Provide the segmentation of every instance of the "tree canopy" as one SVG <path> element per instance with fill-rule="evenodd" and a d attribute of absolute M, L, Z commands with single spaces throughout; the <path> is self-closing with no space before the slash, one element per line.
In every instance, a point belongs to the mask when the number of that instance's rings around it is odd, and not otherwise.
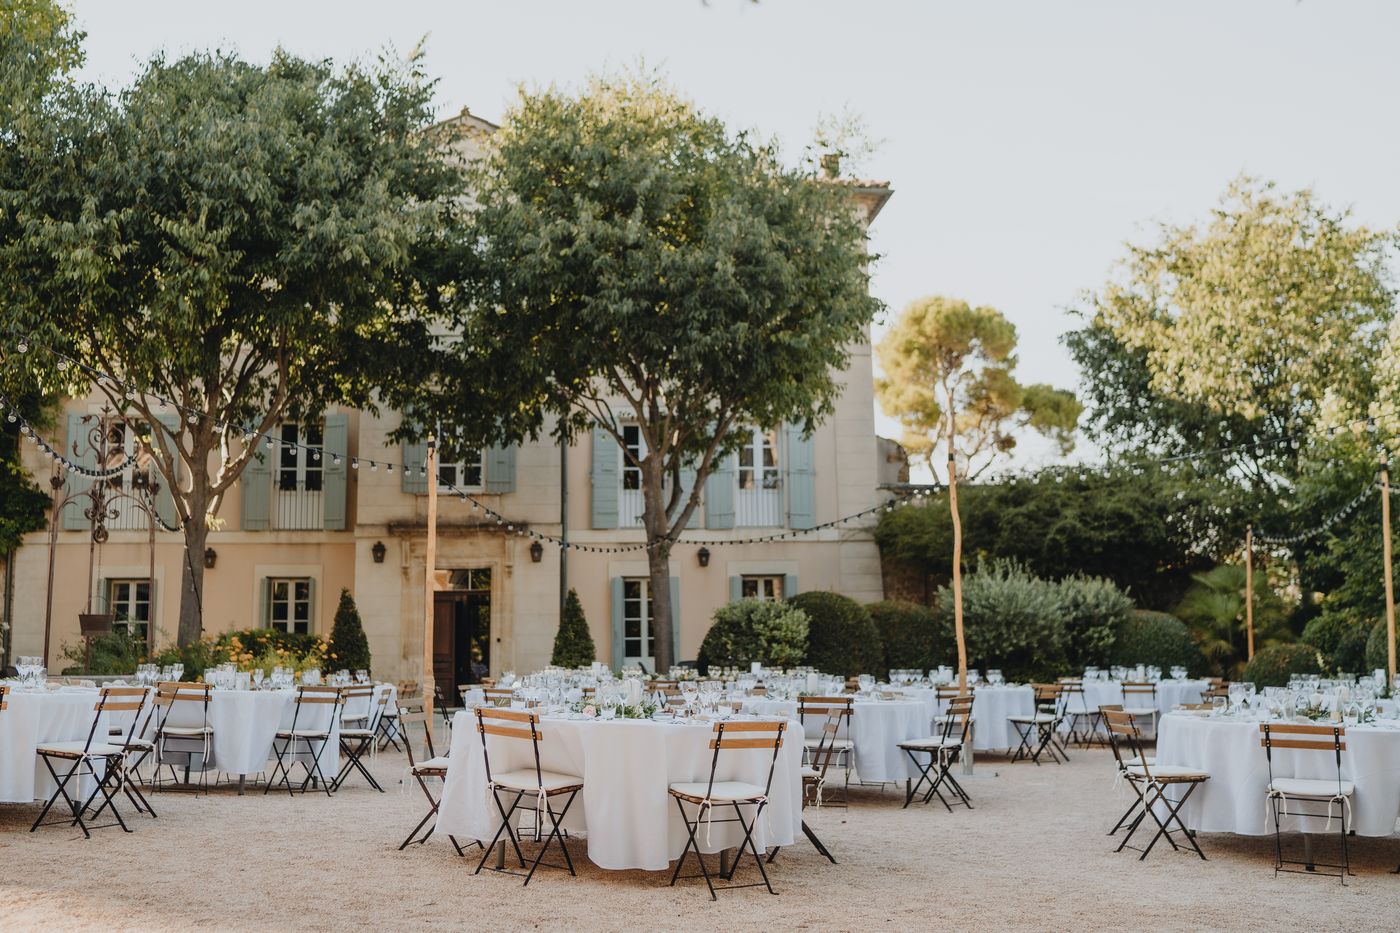
<path fill-rule="evenodd" d="M 467 228 L 476 248 L 471 267 L 469 305 L 450 321 L 463 338 L 445 349 L 434 384 L 403 405 L 416 423 L 450 425 L 464 435 L 509 440 L 538 435 L 548 421 L 564 432 L 598 428 L 622 445 L 624 423 L 638 426 L 642 451 L 624 454 L 641 472 L 657 663 L 668 666 L 673 659 L 667 565 L 669 546 L 695 511 L 705 479 L 725 452 L 738 444 L 736 428 L 813 424 L 832 412 L 850 350 L 880 306 L 868 293 L 864 227 L 847 187 L 781 165 L 772 145 L 730 130 L 652 76 L 595 77 L 576 95 L 552 88 L 520 94 L 471 175 L 476 202 Z"/>
<path fill-rule="evenodd" d="M 11 302 L 11 324 L 80 363 L 55 377 L 76 394 L 97 389 L 113 407 L 141 425 L 167 424 L 147 439 L 164 484 L 172 491 L 188 549 L 198 554 L 225 495 L 259 447 L 243 438 L 269 432 L 283 419 L 313 419 L 335 402 L 373 409 L 376 389 L 397 378 L 397 366 L 419 359 L 428 342 L 424 317 L 452 293 L 463 189 L 461 166 L 443 155 L 430 133 L 432 87 L 414 61 L 342 68 L 277 51 L 265 66 L 222 53 L 151 59 L 130 86 L 114 96 L 93 87 L 50 93 L 46 120 L 26 122 L 11 140 L 0 189 L 0 277 Z M 186 561 L 179 636 L 182 644 L 198 637 L 201 560 Z M 24 365 L 55 370 L 56 358 L 34 351 Z"/>
<path fill-rule="evenodd" d="M 1063 454 L 1073 449 L 1073 433 L 1082 408 L 1071 393 L 1042 383 L 1023 387 L 1013 376 L 1017 338 L 1015 326 L 994 308 L 970 305 L 965 301 L 931 295 L 911 302 L 878 346 L 877 355 L 885 375 L 877 381 L 877 395 L 883 411 L 899 420 L 905 429 L 901 442 L 910 455 L 923 459 L 937 476 L 933 454 L 941 445 L 948 458 L 954 458 L 960 474 L 973 479 L 990 467 L 999 454 L 1008 454 L 1016 447 L 1018 431 L 1028 428 L 1054 440 Z"/>

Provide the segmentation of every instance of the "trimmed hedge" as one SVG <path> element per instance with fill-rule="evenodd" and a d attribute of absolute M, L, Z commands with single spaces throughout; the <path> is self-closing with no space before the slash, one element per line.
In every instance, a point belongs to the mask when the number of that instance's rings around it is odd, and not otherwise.
<path fill-rule="evenodd" d="M 708 673 L 711 667 L 734 667 L 747 668 L 755 661 L 774 668 L 789 668 L 801 663 L 807 651 L 808 619 L 804 611 L 786 602 L 746 599 L 730 603 L 717 610 L 713 622 L 702 643 L 696 662 L 699 669 Z"/>
<path fill-rule="evenodd" d="M 948 662 L 955 651 L 951 628 L 940 616 L 935 608 L 910 602 L 896 601 L 882 601 L 870 604 L 866 608 L 879 631 L 884 650 L 886 671 L 896 669 L 914 669 L 927 670 Z"/>
<path fill-rule="evenodd" d="M 1328 612 L 1325 608 L 1323 613 L 1308 622 L 1300 637 L 1300 641 L 1317 649 L 1322 655 L 1325 668 L 1332 672 L 1362 673 L 1366 664 L 1368 640 L 1374 625 L 1374 620 L 1358 618 L 1349 613 Z"/>
<path fill-rule="evenodd" d="M 1168 613 L 1144 610 L 1134 610 L 1122 621 L 1109 656 L 1109 665 L 1135 666 L 1139 664 L 1160 666 L 1165 672 L 1174 666 L 1185 666 L 1193 677 L 1203 675 L 1207 668 L 1205 659 L 1186 625 Z"/>
<path fill-rule="evenodd" d="M 1020 566 L 1009 562 L 989 562 L 964 579 L 963 589 L 964 630 L 967 646 L 969 668 L 978 669 L 1000 669 L 1009 683 L 1051 680 L 1069 669 L 1065 655 L 1065 628 L 1058 584 L 1035 577 Z M 943 587 L 937 595 L 940 614 L 951 621 L 955 616 L 951 590 Z"/>
<path fill-rule="evenodd" d="M 847 677 L 866 673 L 879 675 L 885 662 L 885 654 L 879 631 L 866 608 L 851 598 L 828 591 L 812 591 L 795 596 L 789 603 L 806 613 L 809 628 L 807 653 L 804 662 L 822 672 Z"/>
<path fill-rule="evenodd" d="M 1292 674 L 1318 674 L 1323 672 L 1319 657 L 1319 651 L 1315 646 L 1299 643 L 1272 646 L 1258 651 L 1244 668 L 1244 679 L 1259 688 L 1267 686 L 1286 686 Z"/>

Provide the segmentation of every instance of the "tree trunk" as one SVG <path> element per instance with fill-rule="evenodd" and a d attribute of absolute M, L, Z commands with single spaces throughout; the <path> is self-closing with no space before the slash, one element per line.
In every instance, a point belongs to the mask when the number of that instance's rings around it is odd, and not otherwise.
<path fill-rule="evenodd" d="M 182 559 L 178 643 L 182 647 L 198 641 L 202 635 L 203 629 L 202 603 L 203 599 L 204 555 L 208 534 L 208 527 L 201 514 L 198 519 L 187 522 L 183 530 L 185 541 L 185 553 Z"/>
<path fill-rule="evenodd" d="M 669 568 L 669 526 L 664 485 L 664 473 L 659 457 L 649 457 L 642 465 L 644 508 L 643 522 L 648 538 L 648 570 L 655 673 L 667 673 L 677 658 L 672 636 L 672 621 L 674 608 L 671 603 Z"/>

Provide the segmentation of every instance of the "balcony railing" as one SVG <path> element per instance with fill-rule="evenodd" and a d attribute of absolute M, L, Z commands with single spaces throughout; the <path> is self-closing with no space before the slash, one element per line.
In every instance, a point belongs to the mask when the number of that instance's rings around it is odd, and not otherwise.
<path fill-rule="evenodd" d="M 325 501 L 319 473 L 311 477 L 292 478 L 288 476 L 274 477 L 271 516 L 272 528 L 279 530 L 320 530 L 324 528 L 325 518 Z"/>
<path fill-rule="evenodd" d="M 763 528 L 782 527 L 784 522 L 782 489 L 776 485 L 772 488 L 740 489 L 736 490 L 735 509 L 735 524 L 739 527 L 758 527 Z"/>

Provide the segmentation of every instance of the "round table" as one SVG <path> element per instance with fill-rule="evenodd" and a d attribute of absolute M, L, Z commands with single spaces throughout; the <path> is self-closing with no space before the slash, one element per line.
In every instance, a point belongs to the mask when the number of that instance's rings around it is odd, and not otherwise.
<path fill-rule="evenodd" d="M 1265 805 L 1270 769 L 1261 743 L 1260 723 L 1175 711 L 1161 717 L 1156 757 L 1159 764 L 1186 766 L 1208 772 L 1211 778 L 1195 790 L 1182 810 L 1183 821 L 1192 830 L 1262 836 L 1273 832 L 1272 816 Z M 1350 827 L 1361 836 L 1388 836 L 1395 832 L 1400 810 L 1400 727 L 1384 723 L 1347 727 L 1342 758 L 1342 778 L 1356 784 L 1350 811 Z M 1275 776 L 1334 779 L 1337 771 L 1331 751 L 1275 749 L 1274 770 Z M 1326 831 L 1326 819 L 1289 818 L 1296 823 L 1287 830 Z"/>
<path fill-rule="evenodd" d="M 86 740 L 92 728 L 98 691 L 92 688 L 63 688 L 56 691 L 39 692 L 15 691 L 7 695 L 8 708 L 0 712 L 0 802 L 29 803 L 37 799 L 46 799 L 56 786 L 36 752 L 37 745 L 52 742 Z M 109 715 L 105 714 L 98 726 L 95 741 L 106 741 Z"/>
<path fill-rule="evenodd" d="M 973 719 L 973 747 L 975 751 L 1008 750 L 1019 746 L 1020 738 L 1016 730 L 1009 724 L 1009 717 L 1017 715 L 1028 715 L 1034 711 L 1034 689 L 1028 685 L 983 685 L 974 688 Z"/>
<path fill-rule="evenodd" d="M 683 851 L 688 833 L 667 786 L 672 783 L 708 780 L 714 753 L 708 746 L 714 734 L 712 723 L 545 718 L 541 722 L 540 758 L 543 769 L 582 777 L 584 785 L 562 825 L 572 834 L 586 833 L 589 860 L 602 869 L 662 870 Z M 436 824 L 436 838 L 452 835 L 489 842 L 500 826 L 500 816 L 488 793 L 482 744 L 470 710 L 455 714 L 449 766 Z M 802 742 L 791 740 L 802 733 L 799 724 L 791 721 L 773 772 L 769 803 L 753 834 L 756 847 L 791 846 L 801 835 L 802 785 Z M 772 751 L 739 750 L 721 753 L 717 780 L 738 780 L 763 786 L 767 783 Z M 492 736 L 488 739 L 493 772 L 535 766 L 530 741 Z M 737 824 L 716 822 L 699 830 L 701 850 L 712 853 L 739 845 L 743 835 Z"/>
<path fill-rule="evenodd" d="M 853 747 L 854 767 L 860 781 L 871 783 L 902 782 L 919 774 L 905 753 L 897 747 L 902 742 L 932 735 L 931 718 L 924 702 L 918 699 L 872 701 L 855 700 L 848 729 L 844 722 L 837 738 L 850 738 Z M 764 716 L 781 716 L 796 719 L 798 703 L 793 701 L 754 699 L 745 702 L 745 710 Z M 810 715 L 805 725 L 807 742 L 814 744 L 820 739 L 824 718 Z"/>

